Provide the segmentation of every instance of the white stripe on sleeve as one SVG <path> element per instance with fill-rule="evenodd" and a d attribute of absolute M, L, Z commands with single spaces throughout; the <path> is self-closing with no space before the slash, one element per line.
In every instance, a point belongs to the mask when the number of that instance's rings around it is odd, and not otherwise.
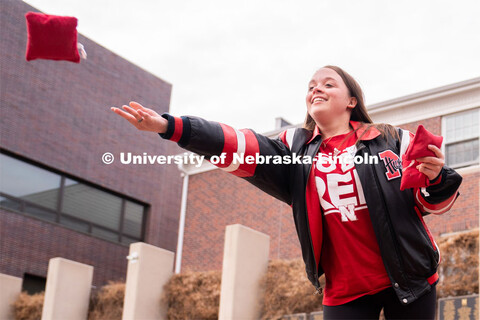
<path fill-rule="evenodd" d="M 404 155 L 410 143 L 410 132 L 402 129 L 403 135 L 402 133 L 402 138 L 400 152 L 400 158 Z"/>
<path fill-rule="evenodd" d="M 289 148 L 291 149 L 292 147 L 294 134 L 296 129 L 294 128 L 289 128 L 291 129 L 287 129 L 286 136 L 286 140 Z"/>
<path fill-rule="evenodd" d="M 236 154 L 238 154 L 243 159 L 244 155 L 246 147 L 246 141 L 244 133 L 236 129 L 234 129 L 237 137 L 237 150 Z M 238 169 L 241 163 L 234 160 L 236 159 L 234 157 L 231 164 L 227 167 L 222 169 L 228 172 L 232 172 Z"/>

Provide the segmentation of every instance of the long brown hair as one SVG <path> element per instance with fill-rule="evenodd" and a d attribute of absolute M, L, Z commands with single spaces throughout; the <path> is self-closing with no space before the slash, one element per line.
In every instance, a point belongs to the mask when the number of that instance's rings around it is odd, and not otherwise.
<path fill-rule="evenodd" d="M 374 124 L 367 111 L 363 92 L 357 81 L 348 73 L 340 67 L 331 65 L 327 65 L 322 68 L 328 68 L 334 70 L 342 79 L 348 89 L 350 97 L 356 97 L 357 103 L 351 114 L 350 119 L 352 121 L 359 121 L 362 125 L 357 130 L 362 127 L 366 126 L 365 130 L 359 138 L 360 139 L 364 134 L 368 132 L 371 127 L 374 127 L 379 130 L 384 137 L 388 134 L 398 137 L 398 133 L 393 126 L 386 124 Z M 303 127 L 311 131 L 315 130 L 316 123 L 307 111 L 307 113 Z"/>

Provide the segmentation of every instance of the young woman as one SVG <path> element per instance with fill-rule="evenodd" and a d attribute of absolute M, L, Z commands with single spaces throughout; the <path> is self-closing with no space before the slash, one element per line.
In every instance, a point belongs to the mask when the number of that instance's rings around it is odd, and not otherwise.
<path fill-rule="evenodd" d="M 427 187 L 400 190 L 402 170 L 401 159 L 413 138 L 414 134 L 387 125 L 373 124 L 364 105 L 362 89 L 349 74 L 336 66 L 327 66 L 316 71 L 309 83 L 306 99 L 307 115 L 304 128 L 289 129 L 281 134 L 278 139 L 270 139 L 251 130 L 237 130 L 225 125 L 193 117 L 174 117 L 168 114 L 161 115 L 135 102 L 112 110 L 140 130 L 158 132 L 163 138 L 177 142 L 181 147 L 207 157 L 227 155 L 218 166 L 250 182 L 269 194 L 291 205 L 308 278 L 320 293 L 319 277 L 325 273 L 326 283 L 324 293 L 324 319 L 377 319 L 382 308 L 387 319 L 434 319 L 436 298 L 435 286 L 438 281 L 436 270 L 440 259 L 439 251 L 423 220 L 422 216 L 431 213 L 441 214 L 449 210 L 457 197 L 461 178 L 456 172 L 444 165 L 444 155 L 434 144 L 427 147 L 436 155 L 417 159 L 417 170 L 426 176 Z M 234 153 L 241 156 L 269 156 L 283 161 L 263 163 L 251 163 L 235 161 Z M 363 162 L 339 160 L 360 156 Z"/>

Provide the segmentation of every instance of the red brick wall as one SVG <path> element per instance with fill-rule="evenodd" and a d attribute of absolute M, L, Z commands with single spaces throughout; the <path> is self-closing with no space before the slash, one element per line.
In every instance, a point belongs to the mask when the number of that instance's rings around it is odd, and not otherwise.
<path fill-rule="evenodd" d="M 25 13 L 35 9 L 21 1 L 2 1 L 0 15 L 0 108 L 1 148 L 56 169 L 75 178 L 84 179 L 99 186 L 121 193 L 150 205 L 145 242 L 173 251 L 176 249 L 181 183 L 180 175 L 175 165 L 123 165 L 118 162 L 120 152 L 147 153 L 153 155 L 178 153 L 180 149 L 173 144 L 165 142 L 156 134 L 141 132 L 110 111 L 110 106 L 119 106 L 133 99 L 153 108 L 160 113 L 168 111 L 170 101 L 171 85 L 127 61 L 81 35 L 78 40 L 85 46 L 89 60 L 83 60 L 78 64 L 62 61 L 35 60 L 28 63 L 25 59 L 26 35 Z M 95 279 L 99 283 L 124 277 L 125 257 L 127 247 L 92 238 L 58 226 L 23 217 L 15 217 L 16 213 L 0 214 L 0 223 L 8 232 L 1 234 L 0 251 L 0 271 L 16 276 L 22 276 L 25 271 L 26 260 L 31 262 L 29 269 L 33 274 L 44 276 L 49 257 L 67 255 L 75 260 L 89 262 L 95 266 Z M 113 165 L 102 164 L 101 157 L 104 152 L 112 152 L 117 160 Z M 31 245 L 39 252 L 29 252 Z M 30 261 L 38 257 L 41 261 Z M 16 247 L 23 240 L 23 246 Z M 10 257 L 8 263 L 3 257 Z"/>
<path fill-rule="evenodd" d="M 189 182 L 188 198 L 182 259 L 182 269 L 199 270 L 221 269 L 222 265 L 225 229 L 227 225 L 236 224 L 241 224 L 256 230 L 270 235 L 270 259 L 290 259 L 299 257 L 301 254 L 290 207 L 261 191 L 247 182 L 220 170 L 215 170 L 191 176 Z"/>
<path fill-rule="evenodd" d="M 431 231 L 436 237 L 440 234 L 460 231 L 472 229 L 479 227 L 479 214 L 480 210 L 479 205 L 479 197 L 480 191 L 479 189 L 480 173 L 478 172 L 471 174 L 463 175 L 463 180 L 459 190 L 460 195 L 457 199 L 452 209 L 446 213 L 441 215 L 430 215 L 425 218 L 425 220 Z"/>
<path fill-rule="evenodd" d="M 441 135 L 442 134 L 441 129 L 441 117 L 437 117 L 433 118 L 425 119 L 418 121 L 400 125 L 398 126 L 403 129 L 408 130 L 413 133 L 415 133 L 417 129 L 420 124 L 424 126 L 427 130 L 437 135 Z"/>
<path fill-rule="evenodd" d="M 99 286 L 110 280 L 125 280 L 127 262 L 128 248 L 77 232 L 73 232 L 68 229 L 12 212 L 0 209 L 1 221 L 0 225 L 1 243 L 1 273 L 22 277 L 24 273 L 32 274 L 46 277 L 49 259 L 56 257 L 61 257 L 94 266 L 93 284 Z"/>

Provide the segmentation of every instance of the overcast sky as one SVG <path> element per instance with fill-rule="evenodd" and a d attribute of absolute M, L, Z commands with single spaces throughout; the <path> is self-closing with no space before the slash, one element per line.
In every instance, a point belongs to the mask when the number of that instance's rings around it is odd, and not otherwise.
<path fill-rule="evenodd" d="M 76 16 L 79 20 L 78 31 L 101 45 L 172 84 L 171 112 L 176 115 L 196 115 L 240 127 L 249 127 L 261 132 L 274 130 L 274 118 L 280 116 L 293 123 L 302 122 L 305 114 L 305 97 L 308 81 L 317 68 L 329 64 L 341 66 L 358 80 L 364 89 L 367 105 L 480 76 L 480 0 L 410 0 L 404 1 L 366 0 L 307 1 L 259 0 L 240 1 L 218 0 L 169 0 L 27 0 L 29 4 L 48 14 Z"/>

